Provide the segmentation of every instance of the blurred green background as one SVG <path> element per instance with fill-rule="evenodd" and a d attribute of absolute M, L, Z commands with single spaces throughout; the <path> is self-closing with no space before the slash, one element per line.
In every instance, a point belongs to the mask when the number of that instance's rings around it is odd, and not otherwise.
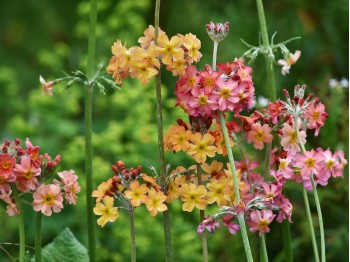
<path fill-rule="evenodd" d="M 0 0 L 0 85 L 1 91 L 0 140 L 29 137 L 34 145 L 40 145 L 42 153 L 47 152 L 51 155 L 62 154 L 60 170 L 74 169 L 84 187 L 84 156 L 83 87 L 76 85 L 62 93 L 63 88 L 55 89 L 54 97 L 42 96 L 39 75 L 51 80 L 75 69 L 85 70 L 87 55 L 89 1 L 46 1 L 32 0 L 24 1 Z M 348 0 L 275 0 L 264 2 L 269 35 L 277 31 L 275 43 L 297 36 L 303 38 L 288 44 L 290 51 L 301 50 L 302 56 L 287 76 L 280 75 L 280 67 L 276 65 L 276 80 L 279 96 L 283 87 L 291 91 L 296 84 L 306 84 L 309 92 L 316 94 L 326 105 L 326 109 L 330 116 L 316 141 L 310 132 L 307 148 L 314 146 L 330 147 L 332 151 L 343 149 L 348 160 L 348 88 L 330 88 L 329 79 L 349 79 Z M 138 81 L 126 80 L 120 92 L 102 95 L 95 91 L 93 106 L 93 118 L 94 174 L 96 186 L 113 175 L 110 166 L 121 158 L 129 166 L 143 165 L 145 171 L 149 173 L 147 166 L 158 166 L 154 81 L 143 87 Z M 206 63 L 211 63 L 212 42 L 206 34 L 205 26 L 209 21 L 231 23 L 228 37 L 219 45 L 218 62 L 232 61 L 236 57 L 240 57 L 246 49 L 240 38 L 253 45 L 258 45 L 259 27 L 255 1 L 240 0 L 220 2 L 213 0 L 170 1 L 164 0 L 161 4 L 160 26 L 169 35 L 193 33 L 201 40 L 203 56 L 197 67 L 203 68 Z M 119 38 L 129 46 L 136 45 L 145 28 L 154 23 L 154 1 L 148 0 L 99 0 L 96 54 L 96 62 L 107 64 L 111 56 L 110 47 Z M 324 217 L 327 251 L 327 261 L 348 261 L 348 210 L 348 167 L 342 179 L 332 179 L 327 187 L 319 190 Z M 176 201 L 171 204 L 172 235 L 174 261 L 201 261 L 201 239 L 195 232 L 199 221 L 198 211 L 190 214 L 181 211 L 181 203 Z M 152 218 L 142 206 L 136 210 L 136 236 L 138 261 L 164 261 L 162 214 Z M 130 261 L 128 213 L 122 213 L 116 222 L 107 224 L 104 228 L 97 228 L 99 261 Z M 86 213 L 85 194 L 83 187 L 77 206 L 67 207 L 60 213 L 43 219 L 43 245 L 51 242 L 58 233 L 68 226 L 82 244 L 87 245 L 86 222 L 82 214 Z M 294 207 L 292 230 L 295 261 L 313 261 L 312 251 L 301 193 L 300 185 L 290 184 L 287 189 Z M 214 235 L 208 235 L 210 261 L 245 261 L 240 235 L 232 237 L 225 228 L 220 228 Z M 164 122 L 165 129 L 179 118 L 187 119 L 179 108 L 174 108 L 174 85 L 177 79 L 165 70 L 162 76 L 164 87 Z M 5 205 L 0 205 L 0 243 L 18 243 L 17 218 L 7 216 Z M 270 261 L 283 261 L 281 234 L 281 226 L 274 221 L 267 239 Z M 253 79 L 257 96 L 267 96 L 264 60 L 260 57 L 253 63 Z M 34 247 L 34 212 L 28 204 L 25 211 L 28 246 Z M 188 155 L 166 153 L 167 160 L 174 168 L 178 165 L 190 166 L 192 162 Z M 258 255 L 258 236 L 250 234 L 254 254 Z M 5 245 L 6 250 L 15 255 L 17 251 L 16 245 Z M 313 215 L 317 226 L 317 219 L 313 199 L 310 194 Z M 8 261 L 6 254 L 0 249 L 0 261 Z M 216 212 L 214 206 L 209 212 Z"/>

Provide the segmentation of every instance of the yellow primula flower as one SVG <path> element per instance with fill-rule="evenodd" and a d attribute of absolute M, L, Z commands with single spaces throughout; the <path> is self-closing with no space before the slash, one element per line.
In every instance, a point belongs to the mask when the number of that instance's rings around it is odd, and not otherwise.
<path fill-rule="evenodd" d="M 217 202 L 218 206 L 223 206 L 228 205 L 228 201 L 230 201 L 231 197 L 231 191 L 229 187 L 228 188 L 229 182 L 229 181 L 226 177 L 222 177 L 218 180 L 215 179 L 211 179 L 209 183 L 206 185 L 209 191 L 207 194 L 207 200 L 208 204 L 213 204 L 211 203 Z"/>
<path fill-rule="evenodd" d="M 102 228 L 108 222 L 113 222 L 119 217 L 118 208 L 114 206 L 114 198 L 109 196 L 105 196 L 103 199 L 103 203 L 100 202 L 96 204 L 95 208 L 93 210 L 94 214 L 102 216 L 97 220 L 97 224 L 101 226 Z"/>
<path fill-rule="evenodd" d="M 154 216 L 159 212 L 163 212 L 168 209 L 167 208 L 166 204 L 164 204 L 166 197 L 162 191 L 157 191 L 153 188 L 151 188 L 148 192 L 148 197 L 145 203 L 148 210 L 152 216 Z"/>
<path fill-rule="evenodd" d="M 145 202 L 147 199 L 146 193 L 147 194 L 149 189 L 148 188 L 145 184 L 141 184 L 136 180 L 135 180 L 130 183 L 130 189 L 125 191 L 124 194 L 126 198 L 130 200 L 131 204 L 136 207 L 141 205 L 141 203 L 145 203 Z"/>
<path fill-rule="evenodd" d="M 215 157 L 216 147 L 212 145 L 214 144 L 215 140 L 213 136 L 208 133 L 206 133 L 203 137 L 199 132 L 195 133 L 191 136 L 191 142 L 189 150 L 187 152 L 192 155 L 195 160 L 199 163 L 204 163 L 206 160 L 207 156 L 211 157 Z"/>
<path fill-rule="evenodd" d="M 207 202 L 205 198 L 207 193 L 205 186 L 201 185 L 197 187 L 195 184 L 191 183 L 191 184 L 183 184 L 180 190 L 180 194 L 181 200 L 185 203 L 181 206 L 184 211 L 191 212 L 194 208 L 195 207 L 201 210 L 203 210 L 206 208 Z"/>

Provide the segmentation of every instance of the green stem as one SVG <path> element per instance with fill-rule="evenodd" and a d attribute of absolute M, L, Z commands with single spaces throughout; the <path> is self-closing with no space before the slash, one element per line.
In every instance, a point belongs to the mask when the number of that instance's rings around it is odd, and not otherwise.
<path fill-rule="evenodd" d="M 162 109 L 162 105 L 161 82 L 161 71 L 160 68 L 156 77 L 156 96 L 157 118 L 158 144 L 159 156 L 160 165 L 159 165 L 161 181 L 162 186 L 166 191 L 167 186 L 166 177 L 166 169 L 164 152 L 163 137 L 163 130 Z M 163 212 L 164 233 L 166 254 L 165 255 L 165 261 L 169 262 L 173 261 L 172 255 L 171 242 L 171 231 L 170 214 L 169 208 Z M 159 24 L 160 4 L 160 0 L 156 0 L 155 11 L 155 44 L 157 45 L 158 32 Z"/>
<path fill-rule="evenodd" d="M 268 92 L 269 96 L 270 101 L 275 101 L 276 99 L 275 74 L 274 76 L 273 62 L 268 55 L 268 51 L 270 48 L 266 22 L 262 0 L 256 0 L 257 7 L 260 26 L 260 28 L 262 36 L 262 40 L 265 52 L 265 61 L 267 73 L 268 87 L 267 94 Z"/>
<path fill-rule="evenodd" d="M 85 86 L 85 131 L 85 161 L 86 183 L 86 191 L 87 213 L 88 242 L 90 262 L 94 262 L 96 259 L 96 248 L 95 225 L 95 221 L 94 217 L 93 208 L 94 204 L 91 195 L 94 187 L 93 182 L 92 155 L 92 97 L 93 87 L 91 83 Z M 94 75 L 95 48 L 96 38 L 97 10 L 97 0 L 90 0 L 90 26 L 88 44 L 87 76 L 90 80 Z"/>
<path fill-rule="evenodd" d="M 240 195 L 238 182 L 236 169 L 235 167 L 233 155 L 230 143 L 227 129 L 224 117 L 222 112 L 221 111 L 217 111 L 219 116 L 221 126 L 225 141 L 225 142 L 227 149 L 230 166 L 234 186 L 234 190 L 236 202 L 240 201 Z M 251 251 L 248 237 L 245 224 L 244 215 L 242 214 L 238 216 L 238 218 L 240 227 L 246 256 L 248 261 L 253 261 L 252 253 Z"/>
<path fill-rule="evenodd" d="M 316 239 L 314 229 L 309 203 L 306 189 L 303 184 L 302 187 L 302 192 L 304 200 L 306 211 L 310 229 L 311 238 L 315 260 L 317 262 L 319 262 L 319 256 Z M 301 147 L 301 151 L 303 155 L 304 155 L 306 151 L 300 135 L 298 121 L 298 116 L 294 115 L 295 128 L 300 147 Z M 315 187 L 314 194 L 316 191 L 316 195 L 317 193 L 316 189 Z M 323 231 L 323 222 L 322 224 L 322 233 Z"/>
<path fill-rule="evenodd" d="M 134 215 L 134 208 L 132 207 L 130 208 L 129 209 L 129 213 L 130 229 L 131 247 L 131 260 L 132 262 L 136 262 L 136 243 L 135 232 Z"/>
<path fill-rule="evenodd" d="M 288 262 L 293 262 L 293 258 L 292 245 L 291 237 L 290 224 L 288 220 L 286 218 L 282 223 L 282 231 L 284 247 L 285 261 Z"/>
<path fill-rule="evenodd" d="M 39 210 L 39 212 L 36 212 L 36 218 L 35 235 L 35 261 L 37 262 L 41 262 L 41 254 L 42 236 L 42 214 Z"/>
<path fill-rule="evenodd" d="M 320 203 L 317 191 L 316 186 L 313 175 L 311 177 L 311 182 L 313 190 L 316 207 L 319 221 L 320 232 L 321 244 L 321 261 L 324 262 L 326 261 L 325 242 L 324 227 L 323 222 L 323 218 Z"/>
<path fill-rule="evenodd" d="M 19 261 L 22 262 L 24 261 L 25 253 L 25 236 L 24 219 L 23 212 L 19 195 L 18 190 L 15 185 L 14 187 L 13 185 L 12 189 L 15 201 L 16 206 L 18 211 L 19 211 L 18 218 L 19 238 Z"/>
<path fill-rule="evenodd" d="M 201 235 L 202 244 L 202 248 L 203 260 L 204 262 L 208 262 L 208 249 L 206 232 L 204 231 Z M 203 183 L 201 175 L 201 166 L 198 162 L 197 164 L 197 171 L 198 185 L 202 185 Z M 200 221 L 202 221 L 204 220 L 205 212 L 204 210 L 200 210 Z"/>
<path fill-rule="evenodd" d="M 268 258 L 267 250 L 266 248 L 265 233 L 262 233 L 262 234 L 260 238 L 260 261 L 264 262 L 268 262 L 269 261 Z"/>

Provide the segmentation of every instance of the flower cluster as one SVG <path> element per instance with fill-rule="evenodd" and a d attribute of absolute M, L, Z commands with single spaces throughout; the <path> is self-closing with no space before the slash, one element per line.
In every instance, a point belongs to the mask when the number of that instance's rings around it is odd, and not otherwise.
<path fill-rule="evenodd" d="M 98 186 L 97 190 L 93 191 L 92 196 L 96 198 L 96 205 L 93 211 L 97 215 L 101 216 L 97 221 L 98 225 L 104 227 L 106 223 L 115 221 L 119 216 L 119 208 L 125 208 L 131 211 L 142 204 L 145 204 L 147 209 L 153 217 L 159 212 L 167 211 L 167 207 L 165 204 L 166 197 L 162 191 L 154 178 L 144 173 L 141 173 L 143 167 L 139 166 L 135 169 L 132 167 L 127 169 L 123 161 L 119 160 L 115 165 L 112 165 L 112 169 L 115 174 L 113 177 L 103 182 Z M 116 201 L 118 201 L 118 206 L 114 206 Z"/>
<path fill-rule="evenodd" d="M 147 84 L 153 76 L 157 75 L 161 65 L 161 63 L 165 65 L 167 70 L 171 71 L 174 76 L 181 75 L 185 73 L 186 68 L 194 62 L 198 62 L 202 55 L 199 51 L 202 43 L 191 33 L 184 35 L 179 34 L 170 38 L 159 27 L 157 40 L 155 37 L 155 30 L 153 26 L 149 26 L 144 32 L 144 37 L 140 37 L 138 41 L 141 45 L 128 48 L 118 40 L 112 45 L 112 53 L 113 55 L 106 70 L 115 79 L 115 83 L 121 85 L 124 78 L 130 77 L 139 79 L 143 84 Z"/>
<path fill-rule="evenodd" d="M 52 212 L 60 212 L 63 207 L 63 200 L 70 204 L 76 204 L 77 197 L 76 194 L 80 192 L 80 187 L 77 181 L 77 177 L 73 170 L 58 172 L 59 180 L 54 179 L 53 183 L 46 185 L 45 183 L 48 179 L 52 178 L 61 158 L 58 154 L 53 160 L 46 152 L 43 156 L 39 154 L 40 146 L 34 146 L 27 137 L 25 144 L 25 148 L 21 147 L 21 141 L 17 139 L 13 141 L 6 140 L 1 146 L 0 153 L 0 199 L 7 204 L 7 212 L 10 217 L 19 213 L 16 202 L 13 196 L 13 191 L 17 190 L 23 193 L 33 193 L 33 200 L 32 204 L 35 211 L 42 212 L 44 215 L 51 216 Z"/>

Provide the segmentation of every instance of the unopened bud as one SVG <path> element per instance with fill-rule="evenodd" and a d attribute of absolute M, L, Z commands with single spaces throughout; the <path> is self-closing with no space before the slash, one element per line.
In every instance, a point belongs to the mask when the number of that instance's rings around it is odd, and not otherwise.
<path fill-rule="evenodd" d="M 219 23 L 215 24 L 212 22 L 211 22 L 205 26 L 208 34 L 213 41 L 218 43 L 219 42 L 225 38 L 228 33 L 229 29 L 229 24 L 227 21 L 225 24 Z"/>

